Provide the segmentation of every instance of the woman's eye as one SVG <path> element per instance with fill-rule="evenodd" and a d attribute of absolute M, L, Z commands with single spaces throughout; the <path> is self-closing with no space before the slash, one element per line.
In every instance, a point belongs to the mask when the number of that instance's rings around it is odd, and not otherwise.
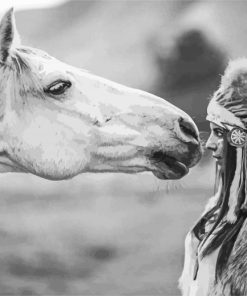
<path fill-rule="evenodd" d="M 223 132 L 219 131 L 220 130 L 215 130 L 214 132 L 217 137 L 222 138 L 223 136 Z"/>
<path fill-rule="evenodd" d="M 71 82 L 69 81 L 63 81 L 59 80 L 61 81 L 57 81 L 53 83 L 47 88 L 45 90 L 46 93 L 54 95 L 60 95 L 64 93 L 65 93 L 66 90 L 71 87 Z"/>

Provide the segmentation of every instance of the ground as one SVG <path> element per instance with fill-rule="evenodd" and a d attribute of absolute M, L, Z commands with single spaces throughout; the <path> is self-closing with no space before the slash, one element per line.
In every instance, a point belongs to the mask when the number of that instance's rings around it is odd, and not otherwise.
<path fill-rule="evenodd" d="M 1 176 L 0 189 L 2 193 L 0 204 L 0 290 L 2 295 L 102 295 L 106 296 L 129 295 L 139 296 L 148 295 L 180 295 L 177 286 L 177 281 L 182 269 L 183 259 L 183 241 L 187 231 L 201 212 L 207 199 L 212 193 L 213 168 L 211 164 L 209 167 L 199 167 L 193 170 L 191 174 L 182 181 L 173 184 L 158 180 L 149 174 L 129 175 L 95 175 L 85 174 L 69 181 L 61 182 L 49 182 L 35 177 L 15 174 Z"/>

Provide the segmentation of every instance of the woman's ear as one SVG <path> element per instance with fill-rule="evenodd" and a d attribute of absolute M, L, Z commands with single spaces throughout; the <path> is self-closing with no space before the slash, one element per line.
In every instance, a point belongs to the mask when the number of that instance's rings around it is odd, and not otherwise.
<path fill-rule="evenodd" d="M 5 63 L 9 55 L 11 48 L 13 48 L 19 45 L 20 43 L 20 39 L 15 24 L 15 20 L 13 10 L 13 8 L 10 8 L 4 15 L 1 20 L 0 25 L 0 61 L 1 63 Z"/>

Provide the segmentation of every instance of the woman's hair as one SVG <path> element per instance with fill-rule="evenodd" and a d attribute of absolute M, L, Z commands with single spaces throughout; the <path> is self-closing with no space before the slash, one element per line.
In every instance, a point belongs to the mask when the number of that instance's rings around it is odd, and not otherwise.
<path fill-rule="evenodd" d="M 233 223 L 229 223 L 225 217 L 229 209 L 228 203 L 232 181 L 234 177 L 236 168 L 236 147 L 229 145 L 227 138 L 227 130 L 225 130 L 223 137 L 224 137 L 223 158 L 224 164 L 222 168 L 217 170 L 217 179 L 221 179 L 222 187 L 218 200 L 215 206 L 204 214 L 196 224 L 192 230 L 196 236 L 200 241 L 199 250 L 200 248 L 199 255 L 202 258 L 210 254 L 217 249 L 220 248 L 216 264 L 216 280 L 218 279 L 227 263 L 237 237 L 246 216 L 241 214 L 240 208 L 244 201 L 245 195 L 245 177 L 240 188 L 239 193 L 236 197 L 238 200 L 238 207 L 237 220 Z M 243 176 L 245 176 L 245 172 L 243 172 Z M 209 231 L 205 231 L 208 227 Z M 244 166 L 242 170 L 245 170 Z"/>

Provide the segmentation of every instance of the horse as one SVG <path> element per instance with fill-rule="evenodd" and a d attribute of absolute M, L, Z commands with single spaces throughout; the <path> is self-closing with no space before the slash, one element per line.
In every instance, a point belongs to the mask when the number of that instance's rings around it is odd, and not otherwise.
<path fill-rule="evenodd" d="M 112 172 L 135 173 L 147 171 L 152 173 L 160 179 L 178 179 L 183 177 L 199 160 L 201 156 L 201 149 L 198 129 L 190 116 L 164 99 L 140 90 L 134 89 L 94 75 L 84 70 L 66 64 L 38 49 L 22 45 L 16 28 L 13 7 L 2 18 L 0 25 L 0 71 L 1 75 L 0 90 L 0 173 L 17 172 L 30 173 L 49 180 L 61 180 L 68 179 L 85 172 L 98 173 Z"/>

